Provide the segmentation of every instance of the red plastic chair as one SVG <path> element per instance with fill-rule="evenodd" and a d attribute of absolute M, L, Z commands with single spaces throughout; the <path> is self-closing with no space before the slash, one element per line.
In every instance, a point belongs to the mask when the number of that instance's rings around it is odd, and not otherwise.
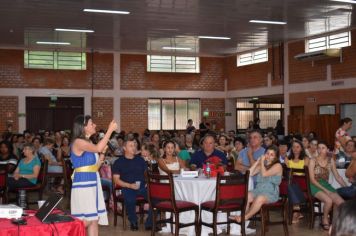
<path fill-rule="evenodd" d="M 288 204 L 289 224 L 292 224 L 292 219 L 294 211 L 295 212 L 305 212 L 310 216 L 308 220 L 311 220 L 311 211 L 312 207 L 309 194 L 308 193 L 309 189 L 307 177 L 308 175 L 308 167 L 306 167 L 302 169 L 294 169 L 292 168 L 288 170 L 289 174 L 289 184 L 293 183 L 297 184 L 300 188 L 300 189 L 304 194 L 306 201 L 307 202 L 299 204 L 299 210 L 294 209 L 294 205 L 290 203 Z M 319 207 L 319 212 L 321 212 L 321 210 Z"/>
<path fill-rule="evenodd" d="M 264 236 L 268 230 L 268 226 L 271 225 L 278 225 L 282 224 L 284 229 L 284 234 L 287 236 L 289 235 L 288 228 L 288 213 L 287 215 L 288 207 L 288 203 L 287 199 L 288 191 L 288 180 L 284 178 L 279 186 L 280 199 L 276 202 L 275 203 L 267 204 L 262 205 L 260 212 L 261 220 L 261 235 Z M 279 221 L 270 221 L 269 212 L 271 210 L 280 210 L 282 217 L 283 218 Z"/>
<path fill-rule="evenodd" d="M 127 215 L 125 205 L 125 201 L 122 193 L 121 192 L 122 187 L 114 183 L 114 178 L 112 178 L 112 192 L 114 205 L 113 209 L 114 217 L 114 226 L 117 226 L 117 217 L 120 216 L 122 217 L 123 227 L 124 231 L 127 227 L 126 222 Z M 140 211 L 136 212 L 140 214 L 140 220 L 142 224 L 143 222 L 144 210 L 144 206 L 147 202 L 143 196 L 137 196 L 136 200 L 136 204 L 139 208 L 139 210 Z M 118 203 L 121 203 L 122 206 L 120 210 L 118 207 Z"/>
<path fill-rule="evenodd" d="M 307 193 L 308 197 L 307 200 L 309 201 L 309 205 L 311 206 L 309 210 L 310 210 L 310 216 L 311 218 L 309 222 L 309 227 L 311 230 L 314 226 L 315 218 L 315 216 L 319 216 L 320 218 L 320 222 L 322 222 L 322 215 L 323 215 L 321 207 L 321 201 L 313 196 L 311 192 L 310 185 L 310 179 L 308 167 L 305 167 L 306 180 L 307 188 Z M 319 208 L 318 209 L 318 212 L 315 212 L 315 207 Z M 330 214 L 330 215 L 332 219 L 332 211 Z"/>
<path fill-rule="evenodd" d="M 0 197 L 2 201 L 1 204 L 6 204 L 8 200 L 8 196 L 7 195 L 8 191 L 7 186 L 7 178 L 8 174 L 6 170 L 0 172 Z"/>
<path fill-rule="evenodd" d="M 199 206 L 192 202 L 176 200 L 174 190 L 174 184 L 172 174 L 167 175 L 163 175 L 155 174 L 151 172 L 147 171 L 146 174 L 146 181 L 148 185 L 148 197 L 149 201 L 153 214 L 153 225 L 151 235 L 154 236 L 156 227 L 161 224 L 167 223 L 171 223 L 171 230 L 173 231 L 172 223 L 176 224 L 175 225 L 175 236 L 179 236 L 179 229 L 185 227 L 191 226 L 195 226 L 196 235 L 200 235 L 199 220 Z M 195 218 L 194 222 L 188 223 L 180 223 L 179 214 L 180 212 L 193 211 L 195 212 Z M 157 212 L 170 212 L 172 216 L 168 219 L 161 219 L 157 221 Z M 172 220 L 174 215 L 174 221 Z"/>
<path fill-rule="evenodd" d="M 245 218 L 244 218 L 247 202 L 247 197 L 249 182 L 249 171 L 247 171 L 245 175 L 237 175 L 223 176 L 218 174 L 217 178 L 216 187 L 216 199 L 213 201 L 208 201 L 201 204 L 200 216 L 202 216 L 202 211 L 207 211 L 213 214 L 213 223 L 207 223 L 202 221 L 202 217 L 200 217 L 200 224 L 209 227 L 213 229 L 213 235 L 216 236 L 217 234 L 217 225 L 222 224 L 228 224 L 227 234 L 230 234 L 230 223 L 237 223 L 241 225 L 241 234 L 244 236 L 246 235 L 245 230 Z M 242 215 L 241 223 L 236 222 L 229 219 L 230 213 L 235 211 L 241 211 L 241 217 Z M 224 222 L 217 222 L 217 218 L 218 212 L 227 212 L 227 220 Z"/>

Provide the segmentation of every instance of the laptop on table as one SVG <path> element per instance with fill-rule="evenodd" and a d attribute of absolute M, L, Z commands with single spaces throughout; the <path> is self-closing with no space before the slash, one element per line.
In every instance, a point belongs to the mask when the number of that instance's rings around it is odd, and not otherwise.
<path fill-rule="evenodd" d="M 64 197 L 60 194 L 54 193 L 50 195 L 50 196 L 36 213 L 35 216 L 43 223 L 50 223 L 67 222 L 74 221 L 74 220 L 71 216 L 60 214 L 50 214 L 53 210 L 59 203 L 63 198 Z"/>

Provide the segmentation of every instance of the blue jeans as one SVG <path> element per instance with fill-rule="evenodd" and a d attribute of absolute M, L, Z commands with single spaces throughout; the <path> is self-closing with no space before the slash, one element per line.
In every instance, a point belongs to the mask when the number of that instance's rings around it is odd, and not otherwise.
<path fill-rule="evenodd" d="M 122 193 L 124 198 L 124 202 L 130 223 L 135 224 L 137 224 L 136 205 L 136 200 L 137 196 L 143 196 L 147 201 L 147 192 L 146 188 L 143 186 L 138 190 L 136 190 L 125 188 L 122 189 Z M 152 226 L 152 212 L 150 208 L 148 211 L 148 216 L 145 223 L 145 227 L 149 227 Z"/>
<path fill-rule="evenodd" d="M 352 184 L 351 186 L 346 187 L 342 187 L 338 189 L 337 188 L 337 193 L 343 198 L 347 200 L 347 199 L 351 199 L 355 197 L 356 197 L 356 184 Z"/>

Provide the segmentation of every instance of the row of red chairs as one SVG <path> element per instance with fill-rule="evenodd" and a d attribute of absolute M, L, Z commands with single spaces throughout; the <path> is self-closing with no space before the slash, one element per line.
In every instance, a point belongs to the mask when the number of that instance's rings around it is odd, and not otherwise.
<path fill-rule="evenodd" d="M 242 220 L 241 221 L 241 234 L 246 235 L 245 229 L 246 223 L 244 217 L 246 207 L 249 182 L 249 172 L 244 175 L 217 176 L 216 191 L 216 197 L 214 201 L 208 201 L 201 204 L 200 206 L 194 203 L 186 201 L 176 200 L 175 196 L 173 176 L 170 174 L 166 176 L 150 172 L 146 172 L 146 181 L 148 185 L 148 200 L 153 212 L 153 225 L 151 235 L 155 235 L 155 230 L 158 225 L 169 223 L 173 234 L 173 223 L 174 225 L 174 234 L 179 236 L 179 229 L 184 227 L 195 226 L 196 235 L 200 235 L 202 225 L 209 227 L 213 229 L 213 236 L 217 235 L 217 224 L 227 224 L 227 233 L 230 234 L 230 224 L 238 222 L 233 221 L 228 218 L 232 212 L 241 211 Z M 287 181 L 285 178 L 280 185 L 280 199 L 277 203 L 263 205 L 259 213 L 259 217 L 254 218 L 261 220 L 261 235 L 265 235 L 268 230 L 268 225 L 282 224 L 284 229 L 285 235 L 288 235 L 287 216 L 288 207 L 287 202 Z M 117 216 L 122 215 L 124 231 L 126 228 L 126 215 L 124 205 L 124 197 L 118 193 L 120 188 L 113 183 L 114 211 L 114 225 L 117 226 Z M 179 212 L 194 211 L 195 215 L 194 221 L 189 223 L 182 223 L 179 219 Z M 278 221 L 270 221 L 269 212 L 271 209 L 280 211 L 282 215 L 282 220 Z M 203 211 L 207 211 L 213 214 L 213 223 L 204 222 L 201 216 Z M 138 197 L 137 202 L 138 208 L 138 212 L 143 218 L 143 206 L 146 202 L 143 197 Z M 217 216 L 219 212 L 226 212 L 227 218 L 225 222 L 217 222 Z M 171 217 L 165 220 L 161 214 L 166 212 L 171 213 Z M 122 205 L 121 211 L 116 207 L 119 201 Z M 160 215 L 159 219 L 156 218 Z"/>

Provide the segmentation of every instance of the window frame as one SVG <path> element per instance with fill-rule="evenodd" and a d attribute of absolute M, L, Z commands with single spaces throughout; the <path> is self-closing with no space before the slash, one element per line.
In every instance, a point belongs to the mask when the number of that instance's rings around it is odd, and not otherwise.
<path fill-rule="evenodd" d="M 313 37 L 305 40 L 305 52 L 314 52 L 322 50 L 331 49 L 348 47 L 352 45 L 351 32 L 352 31 L 345 31 L 343 32 L 339 32 L 334 34 L 330 34 L 322 36 Z M 348 34 L 347 39 L 348 37 L 348 42 L 347 40 L 348 45 L 346 46 L 334 46 L 329 42 L 333 39 L 330 39 L 330 37 L 336 36 L 343 33 L 347 33 Z M 325 47 L 318 47 L 310 48 L 310 41 L 313 40 L 318 40 L 316 39 L 320 39 L 320 42 L 318 43 L 324 43 Z M 316 50 L 313 49 L 317 48 L 316 49 Z M 322 39 L 324 40 L 321 40 Z"/>
<path fill-rule="evenodd" d="M 27 69 L 37 69 L 60 70 L 68 70 L 83 71 L 87 69 L 87 57 L 86 52 L 76 52 L 60 51 L 56 51 L 34 50 L 24 50 L 24 68 Z M 51 59 L 49 59 L 45 62 L 50 62 L 52 63 L 44 64 L 30 64 L 30 56 L 32 52 L 33 54 L 31 55 L 44 56 L 51 57 Z M 80 59 L 81 60 L 77 62 L 80 62 L 80 65 L 65 65 L 65 62 L 69 60 L 67 59 L 74 56 L 69 55 L 65 55 L 67 52 L 67 54 L 74 53 L 78 53 L 78 57 L 75 57 L 79 59 L 79 54 L 81 54 Z M 43 54 L 48 53 L 48 56 Z M 42 59 L 37 59 L 38 60 L 44 60 Z M 41 51 L 43 55 L 40 54 Z M 32 60 L 36 60 L 36 59 L 32 59 Z M 74 67 L 77 66 L 77 68 Z M 38 54 L 35 53 L 37 52 Z M 76 60 L 72 61 L 73 62 Z M 44 66 L 47 65 L 46 67 Z"/>
<path fill-rule="evenodd" d="M 200 72 L 200 59 L 199 57 L 191 56 L 182 56 L 162 55 L 153 55 L 151 54 L 146 56 L 147 63 L 146 64 L 146 72 L 151 73 L 180 73 L 199 74 Z M 159 70 L 163 68 L 159 67 L 152 67 L 152 60 L 160 60 L 158 59 L 151 58 L 156 56 L 167 57 L 170 57 L 170 64 L 166 64 L 166 65 L 170 65 L 170 69 L 169 67 L 165 68 L 167 70 Z M 195 58 L 195 61 L 194 65 L 195 69 L 191 71 L 185 71 L 184 72 L 182 68 L 179 69 L 179 65 L 189 65 L 189 63 L 185 64 L 184 63 L 178 64 L 177 65 L 177 61 L 185 61 L 183 60 L 179 60 L 179 58 Z M 157 68 L 158 70 L 152 70 L 152 68 Z M 186 62 L 190 61 L 194 61 L 194 60 L 186 60 Z M 169 59 L 167 59 L 168 63 Z M 166 63 L 162 63 L 160 64 L 164 64 Z M 159 65 L 158 62 L 157 65 Z"/>
<path fill-rule="evenodd" d="M 279 111 L 280 113 L 280 118 L 283 122 L 284 118 L 284 103 L 256 103 L 258 102 L 254 103 L 252 108 L 240 108 L 236 107 L 236 129 L 237 129 L 239 133 L 244 133 L 247 129 L 247 127 L 243 129 L 239 129 L 238 126 L 238 111 L 253 111 L 253 119 L 258 118 L 259 118 L 260 114 L 258 113 L 261 111 Z M 277 104 L 281 106 L 280 108 L 260 108 L 259 104 Z M 270 127 L 264 128 L 261 127 L 262 131 Z M 238 102 L 237 100 L 236 103 Z"/>
<path fill-rule="evenodd" d="M 336 115 L 336 104 L 319 104 L 318 107 L 318 115 Z M 325 106 L 333 106 L 334 108 L 334 113 L 332 114 L 320 114 L 320 108 Z"/>
<path fill-rule="evenodd" d="M 242 53 L 237 55 L 237 59 L 236 66 L 238 67 L 250 65 L 262 63 L 270 61 L 269 60 L 269 52 L 268 54 L 269 48 L 263 48 L 261 49 L 260 49 L 252 51 L 246 53 Z M 251 58 L 249 62 L 244 62 L 242 64 L 240 58 L 247 55 L 251 54 Z M 263 52 L 261 51 L 266 51 L 266 57 L 263 57 L 262 60 L 257 58 L 256 60 L 255 57 L 261 55 L 256 53 Z"/>
<path fill-rule="evenodd" d="M 177 129 L 176 126 L 177 126 L 176 123 L 176 101 L 181 100 L 187 101 L 187 115 L 188 113 L 188 101 L 191 100 L 198 100 L 199 102 L 199 110 L 198 115 L 199 113 L 199 119 L 195 125 L 199 125 L 202 115 L 201 114 L 201 99 L 199 98 L 148 98 L 148 103 L 150 99 L 155 100 L 160 100 L 160 129 L 154 131 L 163 130 L 181 131 L 186 129 Z M 162 101 L 164 101 L 165 100 L 172 100 L 174 101 L 173 105 L 174 117 L 174 125 L 173 129 L 162 129 L 163 124 L 162 113 Z M 148 119 L 148 125 L 146 126 L 149 126 L 149 116 Z M 187 117 L 187 120 L 191 118 Z M 154 130 L 153 128 L 152 130 Z"/>

